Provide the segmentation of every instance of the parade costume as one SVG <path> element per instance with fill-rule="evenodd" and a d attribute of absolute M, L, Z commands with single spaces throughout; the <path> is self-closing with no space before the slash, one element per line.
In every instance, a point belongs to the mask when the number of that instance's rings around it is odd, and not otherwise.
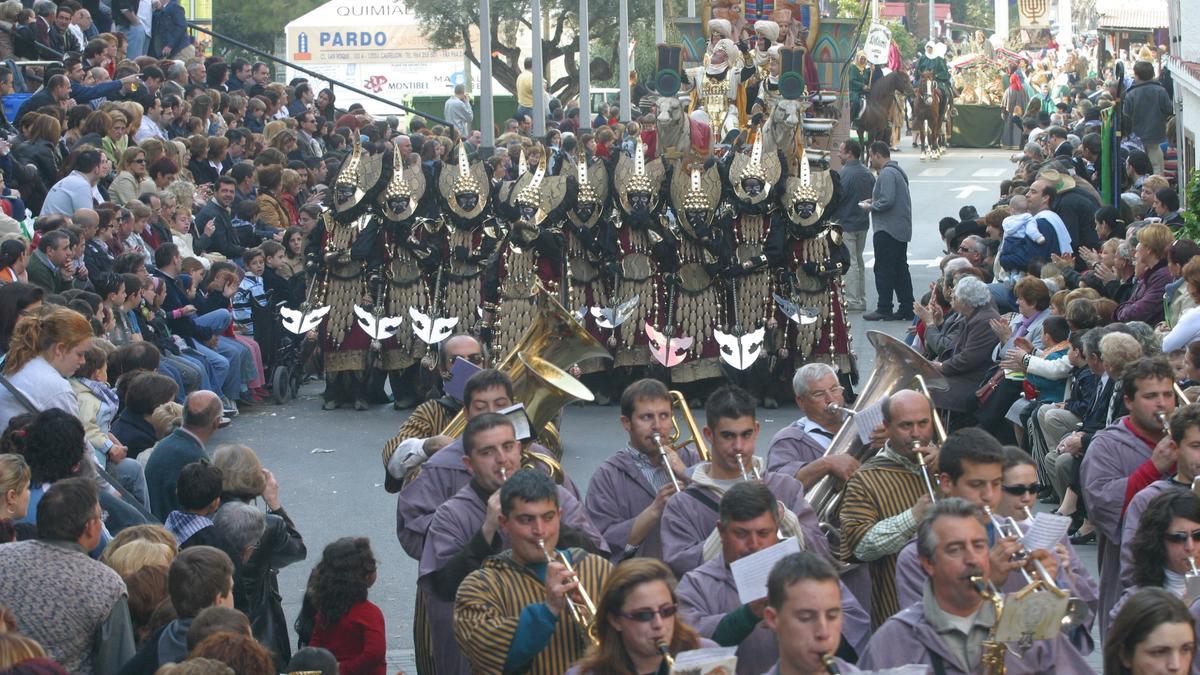
<path fill-rule="evenodd" d="M 729 130 L 745 128 L 746 118 L 747 79 L 754 74 L 755 68 L 749 57 L 748 50 L 743 54 L 732 40 L 722 39 L 717 42 L 709 56 L 706 65 L 693 69 L 689 76 L 692 84 L 692 101 L 689 113 L 698 111 L 702 113 L 703 121 L 709 124 L 714 141 L 719 141 Z M 713 57 L 718 53 L 724 56 L 719 59 Z"/>
<path fill-rule="evenodd" d="M 443 247 L 438 273 L 442 278 L 439 296 L 435 296 L 435 307 L 440 315 L 459 318 L 458 328 L 463 331 L 476 325 L 485 263 L 495 250 L 498 236 L 493 215 L 489 210 L 490 200 L 490 185 L 482 161 L 469 162 L 464 145 L 460 144 L 457 154 L 458 160 L 457 167 L 443 169 L 438 179 L 438 190 L 445 224 L 439 231 Z"/>
<path fill-rule="evenodd" d="M 616 232 L 611 223 L 610 196 L 610 166 L 598 157 L 589 162 L 582 152 L 573 164 L 569 164 L 568 193 L 576 195 L 572 205 L 566 211 L 566 253 L 565 286 L 563 290 L 563 306 L 572 313 L 584 312 L 581 321 L 592 335 L 611 350 L 617 344 L 613 330 L 599 327 L 595 316 L 588 309 L 592 307 L 609 308 L 628 299 L 613 296 L 611 286 L 617 253 Z M 584 375 L 609 368 L 602 359 L 590 359 L 578 364 Z"/>
<path fill-rule="evenodd" d="M 918 60 L 915 70 L 916 79 L 919 81 L 923 72 L 932 71 L 932 78 L 942 95 L 941 112 L 944 120 L 945 114 L 954 98 L 954 89 L 952 85 L 951 78 L 945 58 L 946 47 L 943 43 L 926 42 L 924 51 Z"/>

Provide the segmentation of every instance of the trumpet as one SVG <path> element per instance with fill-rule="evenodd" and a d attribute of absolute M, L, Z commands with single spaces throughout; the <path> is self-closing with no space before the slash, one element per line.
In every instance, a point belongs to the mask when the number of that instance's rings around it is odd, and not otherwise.
<path fill-rule="evenodd" d="M 1007 522 L 995 514 L 989 506 L 984 505 L 983 509 L 990 519 L 999 536 L 1015 536 L 1020 542 L 1024 534 L 1014 519 L 1010 517 L 1006 518 Z M 1033 560 L 1037 572 L 1040 577 L 1048 586 L 1057 589 L 1057 584 L 1050 576 L 1039 561 Z M 1013 557 L 1017 560 L 1030 560 L 1030 550 L 1022 543 L 1022 549 Z M 1031 583 L 1035 580 L 1023 566 L 1020 570 L 1027 583 Z"/>
<path fill-rule="evenodd" d="M 502 477 L 502 481 L 505 482 L 508 480 L 507 471 L 504 466 L 500 466 L 500 472 Z"/>
<path fill-rule="evenodd" d="M 670 653 L 668 643 L 664 640 L 659 640 L 656 644 L 656 648 L 661 654 L 665 662 L 666 668 L 668 672 L 673 668 L 674 658 Z"/>
<path fill-rule="evenodd" d="M 599 646 L 595 623 L 596 607 L 571 564 L 566 558 L 562 557 L 559 561 L 566 567 L 568 572 L 580 583 L 577 589 L 581 597 L 581 603 L 575 601 L 568 596 L 567 601 L 568 609 L 575 624 L 581 635 L 595 646 Z M 537 542 L 549 564 L 559 559 L 558 554 L 552 555 L 545 545 L 544 540 L 539 538 Z"/>
<path fill-rule="evenodd" d="M 682 491 L 681 485 L 677 477 L 669 460 L 667 450 L 663 443 L 661 434 L 657 433 L 652 434 L 652 439 L 656 445 L 664 467 L 665 467 L 677 492 Z"/>
<path fill-rule="evenodd" d="M 836 664 L 833 655 L 829 654 L 824 654 L 821 658 L 822 663 L 826 671 L 830 675 L 840 675 L 840 670 Z"/>
<path fill-rule="evenodd" d="M 1156 418 L 1160 424 L 1164 434 L 1170 434 L 1170 424 L 1167 415 L 1164 411 L 1159 410 L 1154 413 Z"/>
<path fill-rule="evenodd" d="M 761 479 L 761 475 L 756 465 L 751 460 L 751 471 L 747 470 L 742 454 L 736 454 L 737 460 L 742 474 L 743 480 L 750 480 L 752 476 L 755 479 Z"/>
<path fill-rule="evenodd" d="M 912 442 L 912 448 L 916 457 L 922 473 L 923 479 L 929 495 L 933 502 L 937 500 L 936 494 L 931 479 L 928 465 L 926 461 L 925 455 L 917 451 L 922 445 L 918 439 Z"/>

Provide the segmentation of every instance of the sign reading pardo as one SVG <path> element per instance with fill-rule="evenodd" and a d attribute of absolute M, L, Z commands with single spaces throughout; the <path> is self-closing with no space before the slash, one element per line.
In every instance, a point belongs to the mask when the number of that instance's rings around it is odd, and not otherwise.
<path fill-rule="evenodd" d="M 332 0 L 288 24 L 285 29 L 287 46 L 287 59 L 299 65 L 400 103 L 402 98 L 414 95 L 451 95 L 454 85 L 465 80 L 463 49 L 437 49 L 423 36 L 415 15 L 401 0 Z M 397 109 L 344 90 L 337 90 L 337 99 L 339 108 L 360 101 L 369 112 L 381 114 L 398 114 Z M 306 77 L 301 72 L 288 68 L 287 78 Z M 313 83 L 319 89 L 324 87 L 319 83 Z"/>

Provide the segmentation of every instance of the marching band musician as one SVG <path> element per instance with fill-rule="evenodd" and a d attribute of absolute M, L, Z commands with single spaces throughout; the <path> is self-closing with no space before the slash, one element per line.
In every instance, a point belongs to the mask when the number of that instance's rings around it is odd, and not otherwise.
<path fill-rule="evenodd" d="M 420 563 L 419 592 L 424 595 L 432 635 L 445 635 L 452 630 L 453 600 L 461 582 L 470 573 L 480 568 L 484 560 L 506 548 L 507 541 L 499 529 L 500 489 L 509 476 L 514 476 L 521 466 L 521 443 L 517 441 L 511 420 L 497 413 L 485 413 L 472 418 L 462 435 L 463 462 L 470 471 L 471 481 L 437 509 L 429 526 Z M 559 540 L 565 546 L 576 546 L 592 553 L 608 554 L 602 538 L 592 526 L 577 499 L 560 486 L 556 486 L 563 519 Z M 437 673 L 470 673 L 469 665 L 457 644 L 450 640 L 434 640 L 433 647 Z"/>
<path fill-rule="evenodd" d="M 784 506 L 780 513 L 780 526 L 785 536 L 800 536 L 805 548 L 828 554 L 828 543 L 820 529 L 816 514 L 805 498 L 803 486 L 791 476 L 763 471 L 762 461 L 754 456 L 759 427 L 756 417 L 756 400 L 744 390 L 727 384 L 713 392 L 707 400 L 704 436 L 710 448 L 711 461 L 698 464 L 692 470 L 691 485 L 681 493 L 670 497 L 664 509 L 661 528 L 664 561 L 680 576 L 717 556 L 721 550 L 721 542 L 713 525 L 719 513 L 719 500 L 728 489 L 761 473 L 761 480 Z"/>
<path fill-rule="evenodd" d="M 596 598 L 613 569 L 607 559 L 578 549 L 558 549 L 561 512 L 557 485 L 540 471 L 523 469 L 508 479 L 500 490 L 498 526 L 509 539 L 512 547 L 484 561 L 480 569 L 470 573 L 461 584 L 456 597 L 453 618 L 455 639 L 470 661 L 472 672 L 528 672 L 534 675 L 560 675 L 584 655 L 588 626 L 579 624 L 578 619 L 587 620 L 587 612 L 574 612 L 571 607 L 584 604 L 584 596 Z"/>
<path fill-rule="evenodd" d="M 1163 588 L 1190 605 L 1197 599 L 1189 594 L 1188 579 L 1195 569 L 1196 559 L 1200 554 L 1200 497 L 1188 490 L 1169 490 L 1151 498 L 1131 542 L 1138 552 L 1138 557 L 1133 566 L 1131 584 L 1126 587 L 1110 612 L 1110 624 L 1120 612 L 1122 605 L 1137 591 L 1144 588 Z"/>
<path fill-rule="evenodd" d="M 670 671 L 671 661 L 681 651 L 718 646 L 714 642 L 700 636 L 679 617 L 675 578 L 667 566 L 657 559 L 640 558 L 624 562 L 614 569 L 604 585 L 604 593 L 598 602 L 596 619 L 598 644 L 590 649 L 582 661 L 568 671 L 566 675 L 600 675 L 626 673 L 636 674 L 647 673 L 665 674 Z"/>
<path fill-rule="evenodd" d="M 751 481 L 735 484 L 721 497 L 718 525 L 720 551 L 716 556 L 684 575 L 680 583 L 679 594 L 682 615 L 703 635 L 723 646 L 737 646 L 737 673 L 747 675 L 761 673 L 779 659 L 776 635 L 762 622 L 767 601 L 765 597 L 749 603 L 741 603 L 730 564 L 779 542 L 781 518 L 780 505 L 772 491 L 761 482 Z M 856 653 L 864 647 L 869 634 L 869 618 L 852 594 L 839 583 L 842 601 L 840 605 L 845 620 L 839 634 L 844 640 L 833 639 L 834 649 L 846 654 Z M 802 538 L 801 548 L 827 559 L 828 555 Z"/>
<path fill-rule="evenodd" d="M 871 606 L 872 627 L 876 628 L 900 609 L 895 584 L 895 568 L 897 555 L 912 537 L 931 502 L 916 455 L 917 451 L 924 454 L 930 472 L 937 466 L 937 447 L 931 444 L 933 425 L 930 401 L 916 391 L 902 389 L 884 400 L 881 407 L 887 440 L 880 451 L 851 476 L 843 493 L 840 514 L 842 529 L 841 547 L 837 554 L 843 561 L 869 563 L 871 582 Z"/>
<path fill-rule="evenodd" d="M 949 675 L 988 672 L 983 660 L 986 640 L 998 617 L 994 605 L 983 598 L 971 581 L 971 577 L 987 578 L 990 574 L 988 534 L 983 524 L 984 514 L 978 506 L 957 498 L 948 498 L 927 506 L 918 529 L 917 541 L 921 564 L 930 578 L 924 582 L 922 599 L 889 619 L 873 634 L 859 664 L 866 669 L 879 669 L 915 663 L 929 664 L 934 672 Z M 1092 672 L 1091 667 L 1063 634 L 1059 632 L 1053 640 L 1034 640 L 1027 648 L 1001 643 L 1007 675 Z"/>
<path fill-rule="evenodd" d="M 1121 382 L 1123 400 L 1128 410 L 1128 415 L 1118 419 L 1094 436 L 1082 461 L 1080 472 L 1083 499 L 1087 505 L 1089 518 L 1098 531 L 1098 565 L 1100 572 L 1100 608 L 1101 636 L 1106 633 L 1110 611 L 1121 593 L 1120 570 L 1121 524 L 1129 481 L 1140 465 L 1154 456 L 1171 455 L 1171 438 L 1164 434 L 1156 412 L 1169 416 L 1174 410 L 1173 371 L 1167 359 L 1161 358 L 1141 358 L 1125 368 Z"/>
<path fill-rule="evenodd" d="M 1174 456 L 1175 474 L 1169 478 L 1160 479 L 1139 490 L 1129 503 L 1122 522 L 1121 561 L 1120 582 L 1125 585 L 1131 584 L 1135 567 L 1132 543 L 1143 515 L 1151 500 L 1164 492 L 1176 490 L 1191 490 L 1200 468 L 1200 404 L 1192 404 L 1176 409 L 1170 420 L 1170 437 L 1172 444 L 1172 451 L 1168 457 L 1152 457 L 1152 460 L 1164 461 Z"/>
<path fill-rule="evenodd" d="M 785 557 L 775 564 L 768 578 L 768 602 L 763 611 L 764 624 L 776 634 L 780 660 L 766 675 L 826 675 L 831 671 L 822 660 L 823 655 L 831 657 L 837 672 L 847 675 L 861 672 L 835 655 L 842 637 L 842 628 L 845 617 L 842 606 L 842 592 L 837 569 L 827 558 L 808 552 L 800 552 Z"/>
<path fill-rule="evenodd" d="M 665 447 L 672 428 L 672 402 L 666 386 L 657 380 L 646 378 L 630 384 L 621 395 L 621 423 L 628 435 L 628 445 L 601 464 L 590 479 L 584 504 L 591 521 L 604 535 L 610 549 L 624 558 L 637 557 L 662 558 L 660 524 L 666 501 L 676 493 L 675 481 L 686 482 L 688 468 L 700 461 L 696 450 L 690 446 L 674 450 Z M 665 466 L 660 448 L 665 449 L 670 468 Z"/>
<path fill-rule="evenodd" d="M 777 433 L 771 440 L 767 457 L 767 470 L 792 475 L 808 490 L 826 475 L 832 475 L 845 482 L 860 466 L 858 460 L 848 454 L 825 454 L 838 430 L 850 420 L 841 409 L 845 407 L 844 388 L 840 385 L 837 373 L 829 364 L 816 362 L 804 365 L 795 372 L 792 383 L 795 400 L 803 415 L 797 420 Z"/>
<path fill-rule="evenodd" d="M 470 482 L 470 474 L 463 460 L 463 440 L 459 438 L 439 450 L 423 465 L 420 473 L 400 491 L 397 503 L 397 535 L 403 548 L 414 559 L 420 559 L 428 526 L 437 508 Z M 467 382 L 464 391 L 464 415 L 468 422 L 476 415 L 499 411 L 512 405 L 513 388 L 511 379 L 505 373 L 492 369 L 476 372 Z M 564 486 L 574 495 L 578 496 L 578 491 L 568 477 L 564 476 Z M 549 454 L 548 450 L 535 442 L 530 449 L 534 452 Z"/>
<path fill-rule="evenodd" d="M 395 436 L 385 446 L 382 455 L 385 471 L 385 489 L 390 493 L 399 492 L 414 470 L 441 448 L 454 441 L 441 433 L 448 423 L 462 408 L 463 403 L 444 393 L 441 397 L 428 400 L 418 405 L 406 419 Z M 438 345 L 438 358 L 437 371 L 440 383 L 446 383 L 451 377 L 451 369 L 457 358 L 462 358 L 481 368 L 486 362 L 486 354 L 481 343 L 471 335 L 460 333 L 448 337 Z"/>
<path fill-rule="evenodd" d="M 1194 633 L 1196 610 L 1189 611 L 1183 603 L 1162 589 L 1145 589 L 1131 598 L 1114 621 L 1104 644 L 1104 673 L 1116 675 L 1152 675 L 1163 672 L 1180 673 L 1188 671 L 1188 664 L 1194 664 L 1197 638 Z"/>

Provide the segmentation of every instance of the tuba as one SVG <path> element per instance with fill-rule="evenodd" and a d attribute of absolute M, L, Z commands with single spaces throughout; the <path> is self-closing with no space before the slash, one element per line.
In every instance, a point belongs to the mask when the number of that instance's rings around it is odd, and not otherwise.
<path fill-rule="evenodd" d="M 564 406 L 576 400 L 592 401 L 594 397 L 585 385 L 564 370 L 572 365 L 589 358 L 611 358 L 607 349 L 593 338 L 580 323 L 573 318 L 551 294 L 539 285 L 535 288 L 537 308 L 536 318 L 515 346 L 496 367 L 513 381 L 513 401 L 523 403 L 529 420 L 531 433 L 538 433 L 557 416 Z M 545 454 L 525 450 L 526 460 L 537 459 L 549 466 L 556 481 L 562 482 L 563 472 L 560 460 Z M 442 430 L 443 436 L 458 437 L 465 428 L 467 420 L 461 410 Z"/>
<path fill-rule="evenodd" d="M 948 385 L 938 370 L 926 359 L 902 341 L 878 331 L 868 331 L 867 337 L 876 350 L 876 366 L 856 401 L 853 410 L 856 414 L 875 404 L 898 389 L 906 386 L 919 375 L 924 388 L 946 389 Z M 831 476 L 825 476 L 813 488 L 808 498 L 821 523 L 833 523 L 844 484 Z M 854 424 L 846 423 L 839 430 L 831 442 L 825 455 L 849 454 L 863 463 L 876 453 L 862 443 Z"/>

